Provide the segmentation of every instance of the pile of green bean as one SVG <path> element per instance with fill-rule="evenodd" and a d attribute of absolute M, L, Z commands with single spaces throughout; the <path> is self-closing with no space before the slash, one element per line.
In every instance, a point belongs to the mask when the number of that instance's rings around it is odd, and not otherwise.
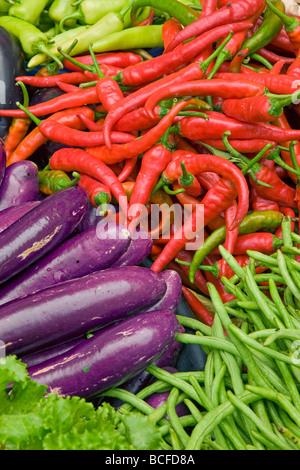
<path fill-rule="evenodd" d="M 224 304 L 214 286 L 208 283 L 209 292 L 215 311 L 212 328 L 195 319 L 178 315 L 179 322 L 193 333 L 179 333 L 177 339 L 184 344 L 200 344 L 207 356 L 204 371 L 170 373 L 153 365 L 147 369 L 157 380 L 136 395 L 118 388 L 108 391 L 107 395 L 121 399 L 125 402 L 120 409 L 122 413 L 134 408 L 145 414 L 159 427 L 166 444 L 166 449 L 181 450 L 300 450 L 300 355 L 297 348 L 300 344 L 300 264 L 296 259 L 300 252 L 296 245 L 300 242 L 299 234 L 290 232 L 290 220 L 286 218 L 282 222 L 284 246 L 270 257 L 257 252 L 249 251 L 250 263 L 242 269 L 230 254 L 220 245 L 220 252 L 236 274 L 230 280 L 222 277 L 226 290 L 235 296 L 234 300 Z M 154 392 L 170 391 L 169 397 L 163 406 L 153 410 L 144 399 Z M 190 412 L 184 416 L 178 417 L 174 409 L 183 401 Z M 255 268 L 259 265 L 267 268 L 263 274 L 256 274 Z"/>

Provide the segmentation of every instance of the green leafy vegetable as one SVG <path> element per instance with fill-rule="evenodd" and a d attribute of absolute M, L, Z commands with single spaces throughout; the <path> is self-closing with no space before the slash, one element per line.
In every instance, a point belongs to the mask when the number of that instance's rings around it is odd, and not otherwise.
<path fill-rule="evenodd" d="M 29 378 L 25 364 L 24 364 L 14 356 L 9 356 L 0 361 L 0 443 L 1 449 L 8 450 L 150 450 L 158 450 L 163 449 L 163 440 L 156 426 L 145 416 L 138 412 L 132 412 L 122 415 L 109 404 L 104 402 L 97 408 L 90 402 L 79 397 L 68 397 L 64 398 L 54 394 L 46 395 L 47 387 L 39 384 Z"/>

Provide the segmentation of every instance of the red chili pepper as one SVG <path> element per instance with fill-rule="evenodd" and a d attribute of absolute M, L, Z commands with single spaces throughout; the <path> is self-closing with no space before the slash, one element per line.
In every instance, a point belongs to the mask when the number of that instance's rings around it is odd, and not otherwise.
<path fill-rule="evenodd" d="M 163 23 L 162 30 L 162 38 L 164 46 L 164 49 L 166 49 L 170 43 L 179 32 L 180 30 L 181 32 L 182 27 L 181 23 L 175 18 L 171 17 Z"/>
<path fill-rule="evenodd" d="M 197 208 L 197 205 L 201 203 L 201 201 L 192 195 L 188 194 L 187 191 L 183 192 L 178 192 L 178 190 L 182 187 L 177 183 L 179 182 L 174 182 L 172 186 L 174 192 L 177 192 L 176 197 L 180 203 L 185 209 L 189 211 L 190 210 L 191 212 Z"/>
<path fill-rule="evenodd" d="M 280 128 L 283 129 L 290 131 L 292 128 L 285 114 L 284 113 L 279 117 L 278 117 L 274 124 Z M 293 166 L 293 164 L 291 158 L 290 152 L 282 150 L 281 153 L 282 158 L 289 166 Z M 294 148 L 295 153 L 298 163 L 300 163 L 300 142 L 298 142 L 298 143 Z M 289 179 L 290 177 L 294 183 L 297 183 L 297 177 L 294 173 L 288 172 Z M 283 147 L 289 148 L 290 144 L 290 140 L 288 138 L 287 141 L 283 142 Z"/>
<path fill-rule="evenodd" d="M 214 60 L 214 53 L 206 61 L 201 64 L 194 62 L 191 63 L 187 66 L 158 80 L 141 87 L 129 95 L 125 97 L 121 104 L 115 104 L 109 112 L 105 120 L 104 125 L 105 143 L 110 149 L 110 132 L 118 121 L 124 116 L 130 112 L 135 110 L 143 106 L 152 93 L 157 91 L 159 87 L 172 83 L 200 79 L 204 76 L 210 63 Z M 214 52 L 218 53 L 219 48 Z"/>
<path fill-rule="evenodd" d="M 294 210 L 288 207 L 283 206 L 279 206 L 279 211 L 283 213 L 285 217 L 290 217 L 291 221 L 291 233 L 293 233 L 295 228 L 295 218 L 296 216 Z M 282 238 L 282 226 L 280 225 L 276 231 L 275 234 L 276 237 L 280 239 Z"/>
<path fill-rule="evenodd" d="M 200 183 L 196 177 L 196 176 L 192 174 L 187 172 L 184 162 L 185 161 L 181 161 L 182 173 L 179 177 L 178 180 L 179 187 L 184 188 L 187 193 L 192 196 L 196 198 L 200 196 L 203 192 Z"/>
<path fill-rule="evenodd" d="M 257 96 L 238 99 L 227 99 L 223 102 L 222 107 L 223 113 L 230 117 L 246 122 L 263 122 L 268 123 L 274 121 L 281 115 L 286 104 L 291 104 L 292 99 L 288 97 L 284 100 L 278 100 L 264 96 Z"/>
<path fill-rule="evenodd" d="M 203 274 L 200 270 L 197 270 L 193 284 L 191 284 L 192 288 L 197 288 L 198 290 L 206 295 L 210 295 L 207 286 L 207 282 Z M 184 263 L 191 263 L 193 256 L 189 251 L 182 249 L 177 254 L 175 258 Z M 182 264 L 179 265 L 187 277 L 188 280 L 189 269 L 189 266 Z"/>
<path fill-rule="evenodd" d="M 265 0 L 267 5 L 282 21 L 284 25 L 285 30 L 294 48 L 296 53 L 300 48 L 300 21 L 298 17 L 292 16 L 287 16 L 284 12 L 279 10 L 273 3 L 268 0 Z"/>
<path fill-rule="evenodd" d="M 72 73 L 66 73 L 49 76 L 44 77 L 36 76 L 21 76 L 14 79 L 17 81 L 21 81 L 25 84 L 31 86 L 39 88 L 48 87 L 55 87 L 58 81 L 68 84 L 79 85 L 79 84 L 88 82 L 91 80 L 82 72 L 74 72 Z"/>
<path fill-rule="evenodd" d="M 66 109 L 89 105 L 96 104 L 99 102 L 96 87 L 89 87 L 91 88 L 82 89 L 56 97 L 48 101 L 31 106 L 27 108 L 31 113 L 38 117 L 48 115 Z M 0 115 L 4 116 L 13 117 L 27 117 L 27 115 L 24 111 L 20 110 L 0 110 Z"/>
<path fill-rule="evenodd" d="M 257 193 L 257 191 L 253 188 L 251 188 L 250 193 L 250 198 L 252 209 L 255 211 L 259 211 L 272 210 L 279 211 L 279 206 L 278 202 L 267 199 L 261 195 Z"/>
<path fill-rule="evenodd" d="M 152 9 L 150 12 L 149 16 L 143 21 L 137 25 L 135 26 L 147 26 L 152 24 L 153 22 L 155 11 Z"/>
<path fill-rule="evenodd" d="M 162 172 L 165 170 L 171 159 L 171 152 L 165 142 L 161 141 L 145 152 L 142 158 L 141 166 L 137 176 L 130 202 L 129 209 L 130 209 L 135 205 L 146 205 L 151 197 L 151 194 L 159 179 Z M 128 216 L 132 219 L 136 217 L 136 213 Z"/>
<path fill-rule="evenodd" d="M 213 139 L 217 138 L 225 132 L 229 130 L 231 133 L 231 139 L 237 140 L 250 139 L 261 139 L 270 140 L 276 142 L 285 142 L 291 140 L 296 140 L 300 138 L 300 130 L 294 129 L 289 130 L 283 129 L 273 125 L 265 123 L 253 123 L 243 122 L 216 112 L 208 111 L 206 113 L 209 119 L 209 123 L 200 117 L 184 117 L 172 128 L 172 132 L 179 132 L 180 135 L 192 141 L 198 140 Z"/>
<path fill-rule="evenodd" d="M 243 30 L 252 25 L 247 21 L 239 23 L 231 23 L 212 29 L 190 41 L 180 46 L 175 50 L 166 53 L 160 56 L 155 57 L 144 62 L 125 68 L 115 79 L 125 85 L 135 86 L 151 82 L 161 77 L 166 74 L 170 74 L 174 72 L 180 67 L 188 65 L 202 51 L 214 42 L 229 34 Z"/>
<path fill-rule="evenodd" d="M 196 235 L 203 227 L 203 226 L 199 227 L 199 214 L 203 215 L 203 222 L 204 227 L 212 220 L 228 208 L 236 197 L 236 192 L 234 188 L 227 179 L 223 179 L 210 189 L 209 189 L 196 210 L 194 211 L 184 224 L 174 235 L 166 245 L 161 253 L 150 268 L 156 272 L 161 272 L 170 261 L 177 256 L 178 252 L 184 248 L 187 242 L 193 240 Z M 248 200 L 248 196 L 243 192 L 242 197 L 246 195 L 247 200 L 245 208 L 243 202 L 241 203 L 241 207 L 247 214 Z M 234 225 L 239 222 L 239 216 L 238 214 Z M 237 211 L 241 213 L 243 210 Z M 248 193 L 248 188 L 245 189 Z"/>
<path fill-rule="evenodd" d="M 226 231 L 225 242 L 224 246 L 230 254 L 234 254 L 236 244 L 239 232 L 239 227 L 237 227 L 233 230 L 229 229 L 233 224 L 236 217 L 237 209 L 237 205 L 236 201 L 232 201 L 234 202 L 224 211 L 225 217 L 225 221 Z M 222 258 L 220 265 L 220 277 L 225 274 L 227 262 Z"/>
<path fill-rule="evenodd" d="M 259 54 L 260 55 L 271 63 L 276 63 L 280 61 L 281 61 L 285 64 L 291 64 L 293 63 L 295 59 L 292 57 L 283 56 L 278 54 L 273 51 L 266 48 L 262 48 L 258 50 L 257 49 L 257 54 Z"/>
<path fill-rule="evenodd" d="M 96 54 L 95 56 L 97 61 L 99 65 L 103 64 L 108 65 L 124 68 L 137 63 L 142 62 L 143 58 L 139 55 L 131 52 L 107 52 L 109 53 Z M 93 65 L 93 60 L 90 54 L 85 56 L 75 57 L 76 60 L 84 65 L 91 66 Z M 80 71 L 81 68 L 67 60 L 63 60 L 64 67 L 68 70 L 76 71 Z"/>
<path fill-rule="evenodd" d="M 138 157 L 133 157 L 133 158 L 125 160 L 124 166 L 121 172 L 119 173 L 118 178 L 120 182 L 123 182 L 130 177 L 136 166 L 137 165 Z"/>
<path fill-rule="evenodd" d="M 9 129 L 8 134 L 4 142 L 4 147 L 6 154 L 7 161 L 9 161 L 13 153 L 23 140 L 27 133 L 31 124 L 31 119 L 27 118 L 14 118 L 11 123 Z"/>
<path fill-rule="evenodd" d="M 85 189 L 88 193 L 91 204 L 95 207 L 102 206 L 100 205 L 108 204 L 111 200 L 111 192 L 109 188 L 104 184 L 97 180 L 83 173 L 80 173 L 80 179 L 78 185 Z"/>
<path fill-rule="evenodd" d="M 213 284 L 218 292 L 223 303 L 225 303 L 235 299 L 235 296 L 226 292 L 224 285 L 220 279 L 215 277 L 212 273 L 208 271 L 204 271 L 204 274 L 207 281 Z M 205 265 L 209 266 L 213 266 L 215 262 L 213 256 L 207 256 L 203 262 L 204 267 Z"/>
<path fill-rule="evenodd" d="M 193 292 L 184 286 L 182 286 L 182 292 L 186 301 L 197 319 L 204 323 L 205 325 L 212 326 L 214 321 L 214 317 L 199 299 L 195 296 Z"/>
<path fill-rule="evenodd" d="M 249 205 L 249 191 L 247 183 L 241 171 L 232 163 L 220 157 L 210 155 L 200 154 L 184 158 L 187 171 L 195 175 L 204 172 L 212 171 L 229 180 L 237 192 L 238 196 L 238 207 L 235 222 L 228 228 L 233 229 L 239 225 L 247 213 Z M 180 175 L 182 171 L 180 157 L 170 163 L 163 173 L 161 180 L 165 184 L 174 183 Z M 207 197 L 209 191 L 216 187 L 221 182 L 221 178 L 216 185 L 210 188 L 203 200 Z"/>
<path fill-rule="evenodd" d="M 243 255 L 247 254 L 247 250 L 258 251 L 265 254 L 272 254 L 283 245 L 283 241 L 279 239 L 276 235 L 266 232 L 258 232 L 254 233 L 242 235 L 237 238 L 233 253 L 233 255 Z M 212 250 L 211 254 L 219 254 L 219 249 L 217 248 Z"/>
<path fill-rule="evenodd" d="M 201 14 L 199 19 L 186 26 L 176 37 L 169 46 L 168 50 L 172 50 L 177 46 L 185 41 L 194 37 L 198 37 L 207 31 L 222 25 L 238 21 L 238 22 L 249 19 L 254 15 L 260 16 L 265 7 L 265 2 L 262 0 L 241 0 L 238 2 L 227 2 L 226 5 L 218 9 L 218 10 L 203 18 Z"/>
<path fill-rule="evenodd" d="M 247 57 L 249 50 L 247 47 L 246 49 L 244 49 L 235 54 L 230 63 L 228 71 L 231 73 L 241 73 L 242 64 L 246 57 Z"/>
<path fill-rule="evenodd" d="M 57 80 L 56 86 L 60 88 L 60 89 L 66 93 L 68 93 L 76 91 L 80 91 L 80 88 L 74 85 L 58 81 Z"/>
<path fill-rule="evenodd" d="M 38 127 L 36 127 L 28 134 L 25 137 L 11 155 L 7 162 L 7 166 L 13 163 L 27 159 L 31 157 L 35 151 L 48 141 L 48 140 L 40 131 Z M 86 115 L 91 121 L 94 117 L 94 112 L 88 107 L 80 107 L 76 108 L 71 108 L 51 115 L 46 119 L 50 121 L 54 120 L 74 129 L 84 130 L 86 128 L 81 119 L 77 117 L 77 113 L 84 115 Z"/>
<path fill-rule="evenodd" d="M 247 80 L 263 85 L 270 93 L 283 94 L 291 94 L 295 93 L 299 89 L 296 82 L 294 77 L 282 74 L 278 75 L 274 75 L 269 73 L 258 73 L 248 70 L 247 75 Z M 232 80 L 237 81 L 245 78 L 244 73 L 237 73 L 221 72 L 221 71 L 215 74 L 215 78 Z"/>
<path fill-rule="evenodd" d="M 255 154 L 261 151 L 268 145 L 276 146 L 276 143 L 273 141 L 260 139 L 242 140 L 230 139 L 230 142 L 233 148 L 235 148 L 239 153 L 243 154 L 247 154 L 247 153 L 251 154 L 255 153 Z M 203 143 L 220 150 L 226 150 L 223 140 L 219 139 L 203 139 L 202 141 Z"/>
<path fill-rule="evenodd" d="M 216 79 L 204 80 L 199 80 L 177 83 L 161 87 L 149 97 L 145 104 L 145 109 L 150 117 L 154 117 L 153 109 L 158 102 L 168 98 L 190 96 L 199 96 L 204 95 L 213 96 L 217 96 L 225 99 L 230 98 L 240 98 L 258 96 L 264 95 L 266 89 L 261 85 L 249 81 L 244 78 L 236 82 L 229 80 Z"/>
<path fill-rule="evenodd" d="M 99 79 L 97 83 L 96 88 L 99 100 L 107 111 L 111 109 L 114 104 L 124 99 L 123 93 L 116 81 L 109 77 Z"/>
<path fill-rule="evenodd" d="M 115 174 L 107 165 L 88 154 L 83 149 L 64 148 L 55 152 L 50 159 L 49 165 L 51 169 L 59 169 L 67 172 L 74 171 L 85 174 L 102 182 L 107 186 L 118 202 L 123 213 L 127 215 L 128 206 L 126 194 L 122 185 Z"/>
<path fill-rule="evenodd" d="M 158 141 L 168 130 L 178 113 L 187 105 L 194 102 L 193 100 L 178 102 L 168 113 L 168 114 L 161 119 L 159 123 L 138 139 L 123 145 L 112 145 L 110 149 L 106 145 L 95 147 L 89 147 L 88 153 L 109 164 L 119 162 L 129 158 L 135 157 L 145 152 L 155 145 Z M 104 123 L 103 132 L 104 132 L 105 125 Z"/>

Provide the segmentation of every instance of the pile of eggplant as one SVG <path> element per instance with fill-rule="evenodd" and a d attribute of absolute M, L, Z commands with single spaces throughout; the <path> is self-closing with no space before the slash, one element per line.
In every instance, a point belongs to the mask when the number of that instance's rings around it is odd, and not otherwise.
<path fill-rule="evenodd" d="M 152 241 L 148 234 L 138 231 L 132 236 L 126 227 L 94 216 L 86 190 L 76 185 L 62 190 L 46 197 L 40 198 L 38 171 L 36 164 L 31 161 L 17 162 L 6 168 L 5 150 L 0 146 L 0 338 L 2 346 L 2 354 L 15 355 L 26 363 L 31 378 L 46 385 L 48 392 L 66 396 L 92 397 L 114 386 L 129 382 L 143 372 L 146 367 L 162 358 L 161 364 L 170 365 L 179 349 L 176 336 L 180 328 L 175 312 L 181 297 L 181 279 L 175 271 L 168 271 L 158 274 L 140 264 L 152 249 Z M 163 362 L 169 356 L 169 362 Z"/>

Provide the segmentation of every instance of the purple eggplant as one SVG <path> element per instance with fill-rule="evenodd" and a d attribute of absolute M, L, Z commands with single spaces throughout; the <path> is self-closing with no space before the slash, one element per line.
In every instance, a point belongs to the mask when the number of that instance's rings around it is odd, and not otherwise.
<path fill-rule="evenodd" d="M 20 87 L 15 84 L 15 77 L 21 76 L 25 75 L 25 61 L 20 44 L 16 37 L 0 26 L 0 80 L 1 86 L 0 109 L 17 109 L 16 101 L 22 102 L 22 91 Z M 7 136 L 11 120 L 10 118 L 0 117 L 0 138 L 4 139 Z"/>
<path fill-rule="evenodd" d="M 0 212 L 0 233 L 10 226 L 24 215 L 34 208 L 39 204 L 39 201 L 30 201 L 25 203 L 14 206 L 12 206 Z"/>
<path fill-rule="evenodd" d="M 175 366 L 182 348 L 183 344 L 175 340 L 165 353 L 157 359 L 154 364 L 158 367 L 166 369 L 166 368 Z M 128 381 L 122 384 L 121 388 L 130 392 L 136 394 L 150 383 L 153 377 L 150 373 L 144 370 L 132 378 Z M 113 407 L 117 408 L 121 406 L 124 402 L 121 400 L 114 398 L 106 397 L 105 401 L 110 403 Z M 185 333 L 185 328 L 179 324 L 178 333 Z"/>
<path fill-rule="evenodd" d="M 39 191 L 39 187 L 38 168 L 32 161 L 26 160 L 25 161 L 15 162 L 7 167 L 0 189 L 0 211 L 8 208 L 12 206 L 21 204 L 25 202 L 33 201 L 38 199 Z"/>
<path fill-rule="evenodd" d="M 178 329 L 178 321 L 176 315 L 168 310 L 164 310 L 140 314 L 105 328 L 97 332 L 93 336 L 66 353 L 44 362 L 36 366 L 28 368 L 28 372 L 31 378 L 37 382 L 46 385 L 48 393 L 58 393 L 62 396 L 71 396 L 90 397 L 103 392 L 109 388 L 118 386 L 136 375 L 158 359 L 170 346 L 174 342 Z"/>
<path fill-rule="evenodd" d="M 6 168 L 6 154 L 2 140 L 0 138 L 0 187 L 1 185 L 5 174 Z"/>
<path fill-rule="evenodd" d="M 72 279 L 81 277 L 96 271 L 109 268 L 126 250 L 130 242 L 130 233 L 125 227 L 114 224 L 106 224 L 107 227 L 101 224 L 98 229 L 94 227 L 80 234 L 74 236 L 65 241 L 47 255 L 0 287 L 0 305 L 20 297 L 59 283 Z"/>
<path fill-rule="evenodd" d="M 86 337 L 79 337 L 52 347 L 51 348 L 47 348 L 25 356 L 20 356 L 21 361 L 26 364 L 27 368 L 34 366 L 64 353 L 68 351 L 79 344 L 85 341 Z"/>
<path fill-rule="evenodd" d="M 126 252 L 119 259 L 114 265 L 114 267 L 139 265 L 149 254 L 153 245 L 153 241 L 147 233 L 142 231 L 137 233 L 133 234 L 131 242 Z"/>
<path fill-rule="evenodd" d="M 7 354 L 19 354 L 23 355 L 67 341 L 73 338 L 85 335 L 89 331 L 98 329 L 144 310 L 157 302 L 164 294 L 166 290 L 166 283 L 161 280 L 159 275 L 146 268 L 140 267 L 123 267 L 121 268 L 112 268 L 60 283 L 7 303 L 0 307 L 0 337 Z"/>
<path fill-rule="evenodd" d="M 34 208 L 1 233 L 0 234 L 0 283 L 8 280 L 32 264 L 55 248 L 69 236 L 71 235 L 82 218 L 88 207 L 88 197 L 87 193 L 83 188 L 77 187 L 71 187 L 53 194 L 42 201 Z"/>
<path fill-rule="evenodd" d="M 167 290 L 164 296 L 155 306 L 151 307 L 148 311 L 156 309 L 169 309 L 175 312 L 179 304 L 181 298 L 182 288 L 182 282 L 179 274 L 172 270 L 167 270 L 160 273 L 161 278 L 166 282 L 167 286 Z"/>

